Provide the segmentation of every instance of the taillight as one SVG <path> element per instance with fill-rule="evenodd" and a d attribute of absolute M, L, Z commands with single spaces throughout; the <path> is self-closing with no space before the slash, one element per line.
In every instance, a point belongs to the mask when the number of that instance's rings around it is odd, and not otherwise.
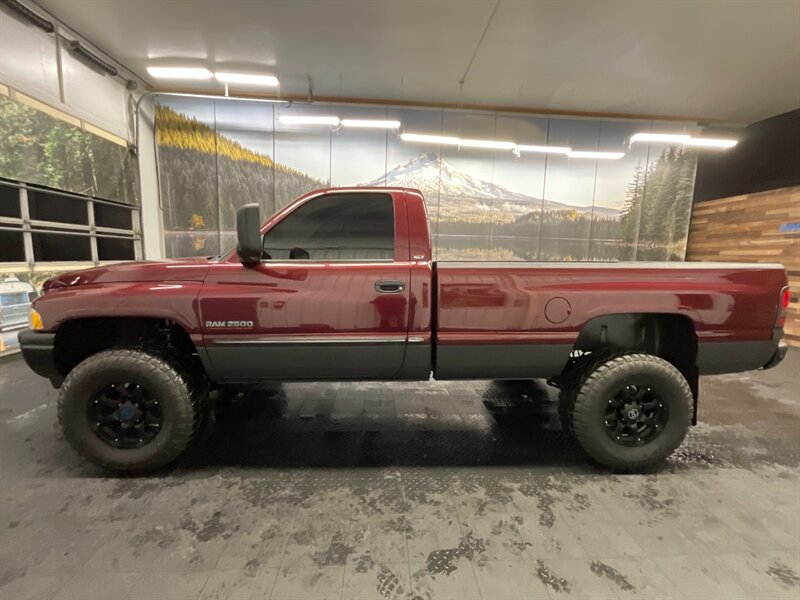
<path fill-rule="evenodd" d="M 788 285 L 781 290 L 780 296 L 778 313 L 776 321 L 776 327 L 783 328 L 787 317 L 790 301 L 790 291 Z"/>

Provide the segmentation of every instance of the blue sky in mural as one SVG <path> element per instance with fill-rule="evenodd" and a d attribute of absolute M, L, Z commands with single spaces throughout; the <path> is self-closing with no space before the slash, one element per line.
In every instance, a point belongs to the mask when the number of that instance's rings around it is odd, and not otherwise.
<path fill-rule="evenodd" d="M 343 127 L 331 135 L 332 152 L 331 171 L 331 181 L 334 186 L 362 184 L 384 177 L 387 166 L 387 139 L 396 135 L 393 131 L 349 128 Z M 336 107 L 336 115 L 343 119 L 371 119 L 384 120 L 390 118 L 386 107 Z M 389 170 L 394 165 L 389 164 Z"/>
<path fill-rule="evenodd" d="M 270 157 L 274 156 L 273 139 L 273 105 L 265 102 L 216 102 L 214 107 L 217 130 L 222 134 L 241 143 L 245 147 Z"/>
<path fill-rule="evenodd" d="M 159 102 L 170 107 L 178 112 L 189 116 L 207 125 L 213 127 L 215 122 L 215 109 L 213 100 L 188 97 L 172 96 L 159 97 Z M 242 103 L 252 107 L 255 103 Z"/>

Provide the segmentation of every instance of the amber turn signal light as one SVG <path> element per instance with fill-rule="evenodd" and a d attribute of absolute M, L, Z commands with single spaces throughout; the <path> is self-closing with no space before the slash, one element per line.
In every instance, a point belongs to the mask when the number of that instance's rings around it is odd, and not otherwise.
<path fill-rule="evenodd" d="M 44 326 L 42 318 L 40 314 L 36 310 L 31 308 L 29 315 L 29 319 L 30 327 L 34 330 L 43 330 Z"/>

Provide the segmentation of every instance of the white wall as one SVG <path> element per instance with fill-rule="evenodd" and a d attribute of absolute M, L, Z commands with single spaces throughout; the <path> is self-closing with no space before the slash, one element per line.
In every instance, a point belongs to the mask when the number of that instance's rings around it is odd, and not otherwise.
<path fill-rule="evenodd" d="M 56 24 L 56 32 L 63 36 L 58 44 L 56 33 L 47 33 L 0 5 L 0 81 L 45 103 L 126 140 L 130 140 L 130 128 L 132 120 L 128 110 L 128 93 L 122 79 L 109 75 L 89 65 L 82 59 L 72 55 L 65 39 L 77 39 L 76 35 L 61 26 L 35 5 L 30 6 L 34 11 Z"/>
<path fill-rule="evenodd" d="M 54 34 L 49 34 L 36 27 L 17 18 L 4 7 L 0 7 L 0 80 L 47 102 L 60 102 L 57 59 Z"/>
<path fill-rule="evenodd" d="M 144 257 L 149 260 L 163 259 L 165 255 L 164 250 L 163 222 L 158 183 L 155 142 L 154 135 L 154 119 L 155 115 L 154 96 L 143 100 L 140 112 L 138 158 L 140 174 L 141 198 L 141 210 Z"/>

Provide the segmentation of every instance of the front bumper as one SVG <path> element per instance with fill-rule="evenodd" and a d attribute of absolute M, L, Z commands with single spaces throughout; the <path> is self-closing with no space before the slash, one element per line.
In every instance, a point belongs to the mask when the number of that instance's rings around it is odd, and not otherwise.
<path fill-rule="evenodd" d="M 28 329 L 19 333 L 18 338 L 23 358 L 30 368 L 37 374 L 50 380 L 55 387 L 59 387 L 63 377 L 56 367 L 55 358 L 55 333 L 38 332 Z"/>
<path fill-rule="evenodd" d="M 778 347 L 773 355 L 768 362 L 764 364 L 762 368 L 763 370 L 770 369 L 778 365 L 784 358 L 787 352 L 788 348 L 788 344 L 781 340 L 779 343 Z"/>

